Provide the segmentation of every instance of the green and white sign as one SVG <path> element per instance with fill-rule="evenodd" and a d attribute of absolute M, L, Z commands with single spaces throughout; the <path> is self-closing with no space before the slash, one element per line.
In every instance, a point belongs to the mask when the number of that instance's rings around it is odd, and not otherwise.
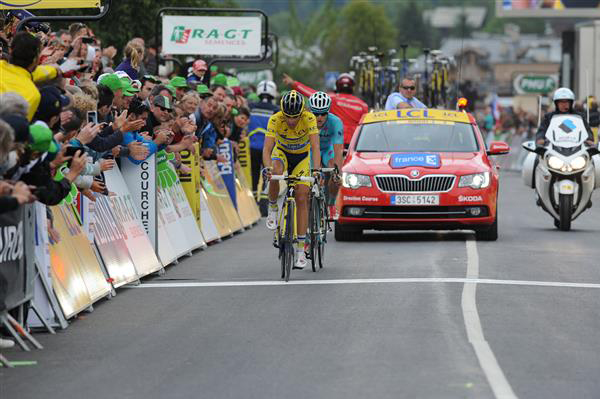
<path fill-rule="evenodd" d="M 178 54 L 193 55 L 191 54 L 206 55 L 231 56 L 261 56 L 262 22 L 261 17 L 205 16 L 163 16 L 162 37 L 163 53 L 173 55 Z"/>
<path fill-rule="evenodd" d="M 513 86 L 516 94 L 546 94 L 555 90 L 558 86 L 558 75 L 529 74 L 518 74 L 513 81 Z"/>

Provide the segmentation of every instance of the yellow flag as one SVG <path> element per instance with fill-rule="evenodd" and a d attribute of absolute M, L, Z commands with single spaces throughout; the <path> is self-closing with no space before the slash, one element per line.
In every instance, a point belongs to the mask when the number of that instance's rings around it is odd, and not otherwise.
<path fill-rule="evenodd" d="M 9 1 L 0 1 L 0 10 L 33 9 L 62 9 L 85 8 L 100 8 L 100 0 L 11 0 Z"/>

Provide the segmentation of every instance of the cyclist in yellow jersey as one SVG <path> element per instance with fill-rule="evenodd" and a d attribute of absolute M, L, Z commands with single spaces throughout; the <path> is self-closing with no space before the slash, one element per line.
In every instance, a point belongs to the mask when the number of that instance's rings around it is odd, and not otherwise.
<path fill-rule="evenodd" d="M 319 138 L 319 132 L 314 115 L 304 109 L 304 98 L 299 92 L 292 90 L 281 99 L 281 111 L 271 116 L 269 120 L 263 150 L 263 162 L 268 179 L 272 174 L 280 175 L 287 171 L 288 175 L 301 176 L 310 176 L 310 154 L 312 154 L 314 165 L 321 165 Z M 305 236 L 308 224 L 308 199 L 310 183 L 306 182 L 299 182 L 296 187 L 295 196 L 297 207 L 297 227 L 298 245 L 296 249 L 298 253 L 295 268 L 301 269 L 305 267 L 307 263 L 305 252 Z M 277 226 L 277 197 L 279 193 L 279 181 L 271 181 L 269 187 L 269 210 L 267 218 L 267 228 L 274 230 Z"/>

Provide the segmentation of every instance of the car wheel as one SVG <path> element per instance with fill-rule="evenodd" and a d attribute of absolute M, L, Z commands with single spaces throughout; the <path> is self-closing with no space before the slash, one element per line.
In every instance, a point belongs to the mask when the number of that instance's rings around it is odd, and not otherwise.
<path fill-rule="evenodd" d="M 496 241 L 498 238 L 498 212 L 496 209 L 496 215 L 493 224 L 484 228 L 478 229 L 476 231 L 476 239 L 479 241 Z"/>
<path fill-rule="evenodd" d="M 335 229 L 334 236 L 336 241 L 359 241 L 362 237 L 362 229 L 356 229 L 358 228 L 344 226 L 337 221 L 335 223 Z"/>

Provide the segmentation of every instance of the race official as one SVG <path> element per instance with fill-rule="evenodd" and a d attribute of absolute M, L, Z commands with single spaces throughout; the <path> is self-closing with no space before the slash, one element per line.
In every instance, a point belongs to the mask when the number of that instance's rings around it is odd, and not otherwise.
<path fill-rule="evenodd" d="M 413 108 L 427 108 L 427 106 L 417 99 L 414 95 L 416 91 L 416 87 L 415 80 L 411 78 L 404 78 L 401 83 L 399 87 L 399 92 L 395 92 L 390 94 L 387 99 L 385 106 L 385 110 L 391 110 L 398 109 L 400 104 L 403 104 L 402 107 Z"/>

